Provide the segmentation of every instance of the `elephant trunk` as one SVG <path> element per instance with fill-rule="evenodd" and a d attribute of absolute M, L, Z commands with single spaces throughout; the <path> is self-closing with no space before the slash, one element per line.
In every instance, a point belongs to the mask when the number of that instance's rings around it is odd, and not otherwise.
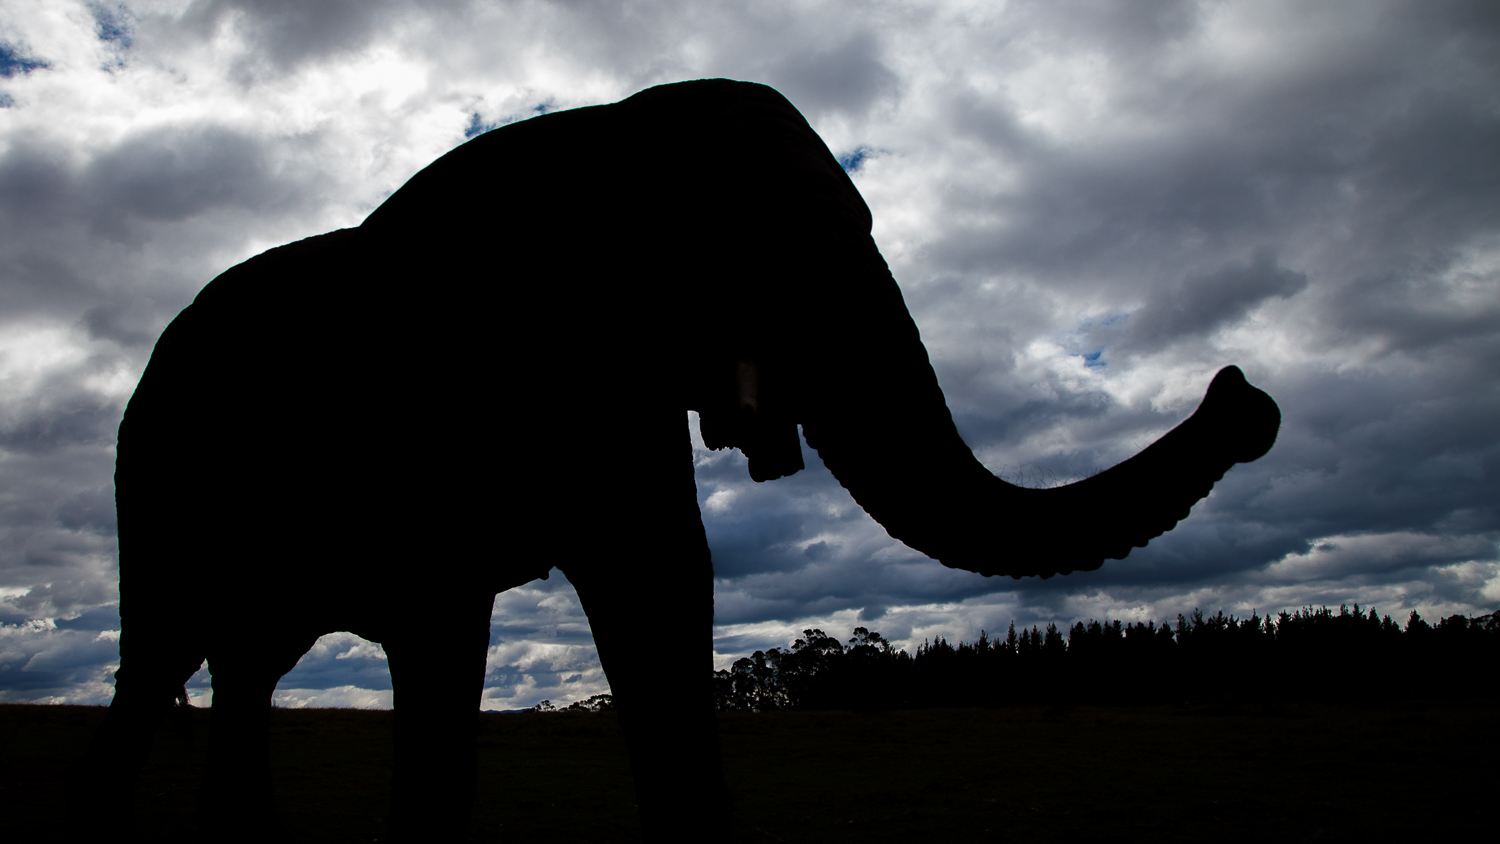
<path fill-rule="evenodd" d="M 896 539 L 950 566 L 988 575 L 1043 576 L 1098 568 L 1105 559 L 1120 559 L 1176 525 L 1234 463 L 1253 461 L 1270 450 L 1280 426 L 1280 411 L 1268 395 L 1247 383 L 1238 367 L 1226 367 L 1215 376 L 1198 411 L 1145 450 L 1106 471 L 1076 483 L 1049 489 L 1022 488 L 997 478 L 979 463 L 957 432 L 914 324 L 903 307 L 878 309 L 882 316 L 858 332 L 885 342 L 847 344 L 865 351 L 859 356 L 845 351 L 840 373 L 829 373 L 819 381 L 840 386 L 820 399 L 811 395 L 803 428 L 806 439 L 853 498 Z M 887 270 L 882 295 L 899 300 L 900 294 Z M 824 350 L 838 362 L 838 351 Z"/>

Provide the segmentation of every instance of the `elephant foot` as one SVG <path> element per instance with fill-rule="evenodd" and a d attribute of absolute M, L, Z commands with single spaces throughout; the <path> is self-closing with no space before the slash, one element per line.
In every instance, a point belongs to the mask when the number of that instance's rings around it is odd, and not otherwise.
<path fill-rule="evenodd" d="M 117 671 L 115 695 L 84 756 L 69 769 L 66 782 L 66 799 L 77 840 L 97 840 L 102 837 L 117 837 L 122 829 L 130 830 L 137 779 L 151 751 L 155 735 L 164 715 L 171 711 L 173 698 L 186 677 L 165 671 L 133 668 Z"/>

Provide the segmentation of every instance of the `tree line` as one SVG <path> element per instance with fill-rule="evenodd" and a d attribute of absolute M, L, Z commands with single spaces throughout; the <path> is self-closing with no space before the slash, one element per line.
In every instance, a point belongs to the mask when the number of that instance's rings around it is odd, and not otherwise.
<path fill-rule="evenodd" d="M 715 707 L 722 711 L 767 711 L 797 709 L 875 709 L 1075 704 L 1170 703 L 1232 700 L 1254 702 L 1294 700 L 1362 701 L 1409 697 L 1493 696 L 1500 688 L 1500 611 L 1475 618 L 1455 615 L 1431 625 L 1413 611 L 1404 626 L 1358 607 L 1307 608 L 1270 617 L 1193 613 L 1170 623 L 1077 622 L 1064 633 L 1054 624 L 1017 631 L 1013 622 L 1002 640 L 982 631 L 976 642 L 953 645 L 940 637 L 909 654 L 863 626 L 855 629 L 847 644 L 816 629 L 809 629 L 788 648 L 757 652 L 714 674 Z"/>

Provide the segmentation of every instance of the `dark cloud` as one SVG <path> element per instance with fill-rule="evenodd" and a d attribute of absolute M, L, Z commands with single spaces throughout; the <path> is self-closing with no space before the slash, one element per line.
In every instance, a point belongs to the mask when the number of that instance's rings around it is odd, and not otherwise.
<path fill-rule="evenodd" d="M 323 637 L 305 657 L 278 684 L 279 689 L 325 689 L 349 686 L 370 690 L 388 690 L 392 688 L 390 674 L 384 652 L 379 646 L 349 634 Z"/>
<path fill-rule="evenodd" d="M 880 43 L 871 33 L 859 32 L 830 47 L 795 52 L 764 68 L 757 76 L 783 93 L 806 114 L 814 117 L 825 112 L 860 115 L 880 99 L 894 95 L 899 88 L 897 76 L 882 62 Z"/>
<path fill-rule="evenodd" d="M 303 135 L 288 142 L 209 123 L 133 132 L 85 153 L 69 147 L 55 131 L 30 127 L 17 130 L 0 158 L 0 297 L 0 320 L 14 331 L 29 319 L 78 329 L 82 336 L 116 346 L 91 348 L 87 365 L 72 370 L 75 376 L 98 375 L 112 369 L 138 367 L 165 323 L 215 274 L 225 268 L 223 252 L 233 253 L 262 226 L 286 227 L 295 237 L 313 233 L 297 222 L 324 203 L 332 177 L 318 163 L 319 135 Z M 61 407 L 61 400 L 32 396 L 23 401 Z M 68 386 L 56 378 L 37 383 L 47 390 Z"/>
<path fill-rule="evenodd" d="M 1188 0 L 1150 0 L 1122 5 L 1102 0 L 1067 0 L 1063 2 L 1046 2 L 1042 0 L 1027 0 L 1015 6 L 1014 13 L 1025 22 L 1023 30 L 1031 36 L 1055 41 L 1057 48 L 1067 50 L 1096 49 L 1129 58 L 1152 53 L 1193 33 L 1200 24 L 1203 10 L 1201 4 Z"/>
<path fill-rule="evenodd" d="M 27 409 L 8 420 L 0 429 L 0 449 L 11 452 L 43 452 L 78 444 L 91 444 L 112 439 L 124 408 L 112 403 L 100 402 L 97 397 L 86 394 L 62 397 L 50 395 L 48 406 Z"/>
<path fill-rule="evenodd" d="M 207 126 L 196 129 L 161 130 L 132 138 L 94 159 L 81 175 L 84 188 L 95 201 L 94 230 L 110 238 L 126 238 L 131 231 L 130 221 L 175 222 L 227 207 L 262 212 L 286 208 L 301 199 L 300 191 L 279 176 L 261 143 L 253 137 L 225 127 Z"/>
<path fill-rule="evenodd" d="M 18 225 L 37 220 L 43 225 L 55 225 L 64 221 L 69 210 L 66 204 L 73 194 L 70 168 L 59 149 L 40 138 L 21 135 L 0 158 L 0 213 L 5 213 L 8 222 Z"/>
<path fill-rule="evenodd" d="M 1470 347 L 1477 359 L 1494 359 L 1494 349 L 1500 338 L 1500 303 L 1484 294 L 1489 279 L 1455 265 L 1454 259 L 1435 257 L 1406 267 L 1356 279 L 1332 295 L 1327 303 L 1329 323 L 1352 334 L 1378 342 L 1381 353 L 1419 353 L 1439 347 L 1460 344 Z"/>
<path fill-rule="evenodd" d="M 1109 297 L 1127 298 L 1167 273 L 1162 257 L 1199 261 L 1226 248 L 1244 250 L 1295 243 L 1338 217 L 1356 229 L 1357 252 L 1343 257 L 1388 270 L 1392 256 L 1420 248 L 1455 248 L 1495 226 L 1495 115 L 1474 86 L 1496 79 L 1494 56 L 1481 54 L 1474 34 L 1430 25 L 1408 34 L 1394 18 L 1359 41 L 1341 42 L 1319 55 L 1303 57 L 1294 75 L 1267 70 L 1240 78 L 1206 79 L 1132 71 L 1128 63 L 1112 70 L 1134 77 L 1121 111 L 1150 121 L 1175 120 L 1169 132 L 1099 143 L 1086 136 L 1056 138 L 1019 119 L 1008 100 L 961 87 L 944 92 L 947 115 L 956 129 L 1023 168 L 1015 185 L 998 192 L 984 180 L 949 187 L 949 217 L 983 223 L 951 225 L 928 252 L 941 266 L 966 274 L 992 267 L 1031 268 L 1052 284 L 1098 289 Z M 1156 46 L 1120 38 L 1110 42 L 1149 55 Z M 1150 276 L 1121 276 L 1127 266 L 1157 271 Z M 1428 63 L 1431 72 L 1412 72 L 1413 63 Z"/>
<path fill-rule="evenodd" d="M 1500 410 L 1500 399 L 1492 393 L 1466 397 L 1444 395 L 1421 384 L 1388 383 L 1376 389 L 1325 375 L 1289 389 L 1284 471 L 1295 470 L 1317 479 L 1315 484 L 1289 484 L 1272 492 L 1259 506 L 1266 521 L 1300 525 L 1309 535 L 1398 530 L 1445 534 L 1452 529 L 1447 523 L 1461 512 L 1470 530 L 1485 532 L 1500 529 L 1500 510 L 1495 506 L 1500 486 L 1491 468 L 1500 463 L 1500 443 L 1496 442 L 1491 421 Z M 1379 395 L 1395 398 L 1392 404 L 1381 406 Z"/>
<path fill-rule="evenodd" d="M 0 292 L 0 300 L 11 318 L 29 313 L 66 311 L 76 307 L 97 292 L 89 282 L 81 277 L 65 256 L 55 255 L 33 243 L 13 241 L 0 247 L 0 273 L 4 274 L 6 285 Z"/>
<path fill-rule="evenodd" d="M 104 691 L 102 666 L 117 660 L 117 640 L 84 632 L 50 630 L 46 628 L 0 628 L 0 700 L 22 701 L 74 695 L 82 688 L 96 693 Z M 98 703 L 108 702 L 106 698 L 92 701 Z"/>
<path fill-rule="evenodd" d="M 90 338 L 110 340 L 124 346 L 133 346 L 137 347 L 154 345 L 158 334 L 154 322 L 158 315 L 154 313 L 144 313 L 139 308 L 131 309 L 123 305 L 100 305 L 83 313 L 82 322 Z"/>
<path fill-rule="evenodd" d="M 116 535 L 117 529 L 113 486 L 107 486 L 89 490 L 84 490 L 62 499 L 55 510 L 55 515 L 58 525 L 66 530 L 85 532 L 107 537 Z"/>
<path fill-rule="evenodd" d="M 374 37 L 393 24 L 393 12 L 399 12 L 404 4 L 379 0 L 326 0 L 322 2 L 306 3 L 295 0 L 196 0 L 181 16 L 177 24 L 201 37 L 211 37 L 222 26 L 234 26 L 250 42 L 253 52 L 242 60 L 241 72 L 253 78 L 257 76 L 273 77 L 292 72 L 305 63 L 325 60 L 365 48 Z"/>
<path fill-rule="evenodd" d="M 1251 309 L 1270 298 L 1286 298 L 1302 291 L 1308 284 L 1307 275 L 1279 266 L 1273 250 L 1266 248 L 1257 251 L 1249 262 L 1228 264 L 1212 274 L 1188 278 L 1175 288 L 1155 288 L 1144 305 L 1129 316 L 1124 342 L 1131 351 L 1150 352 L 1170 343 L 1196 338 L 1243 319 Z"/>
<path fill-rule="evenodd" d="M 45 571 L 52 580 L 31 586 L 25 593 L 11 597 L 0 603 L 0 623 L 23 624 L 30 620 L 65 618 L 93 609 L 118 599 L 118 593 L 94 566 L 88 566 L 84 556 L 98 553 L 100 545 L 70 532 L 60 535 L 56 533 L 32 544 L 17 562 L 36 571 Z M 4 544 L 9 552 L 23 543 L 13 540 Z"/>

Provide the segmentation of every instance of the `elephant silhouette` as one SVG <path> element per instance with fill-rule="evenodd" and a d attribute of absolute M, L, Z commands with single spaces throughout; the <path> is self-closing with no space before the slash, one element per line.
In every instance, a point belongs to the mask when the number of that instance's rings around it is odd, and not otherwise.
<path fill-rule="evenodd" d="M 385 646 L 394 690 L 396 765 L 390 820 L 394 838 L 461 837 L 474 795 L 475 731 L 494 595 L 559 567 L 576 588 L 619 708 L 647 838 L 674 840 L 721 829 L 728 809 L 711 704 L 712 562 L 697 504 L 685 410 L 698 410 L 705 444 L 742 449 L 758 482 L 802 469 L 797 427 L 850 495 L 895 538 L 947 565 L 989 575 L 1042 576 L 1096 568 L 1172 528 L 1232 465 L 1261 457 L 1277 437 L 1280 410 L 1233 366 L 1218 372 L 1197 412 L 1134 458 L 1078 483 L 1051 489 L 1018 488 L 991 475 L 961 440 L 899 289 L 870 236 L 871 213 L 843 169 L 798 111 L 771 87 L 708 79 L 651 88 L 615 104 L 549 113 L 475 137 L 416 174 L 359 225 L 270 250 L 222 273 L 163 332 L 120 426 L 116 468 L 122 629 L 115 697 L 72 786 L 75 800 L 128 817 L 131 789 L 161 714 L 205 659 L 213 675 L 212 726 L 201 813 L 219 834 L 256 838 L 273 828 L 265 727 L 274 686 L 322 634 L 347 630 Z M 663 660 L 648 647 L 664 619 L 702 634 L 700 659 Z M 571 522 L 569 500 L 587 503 L 586 531 Z"/>

